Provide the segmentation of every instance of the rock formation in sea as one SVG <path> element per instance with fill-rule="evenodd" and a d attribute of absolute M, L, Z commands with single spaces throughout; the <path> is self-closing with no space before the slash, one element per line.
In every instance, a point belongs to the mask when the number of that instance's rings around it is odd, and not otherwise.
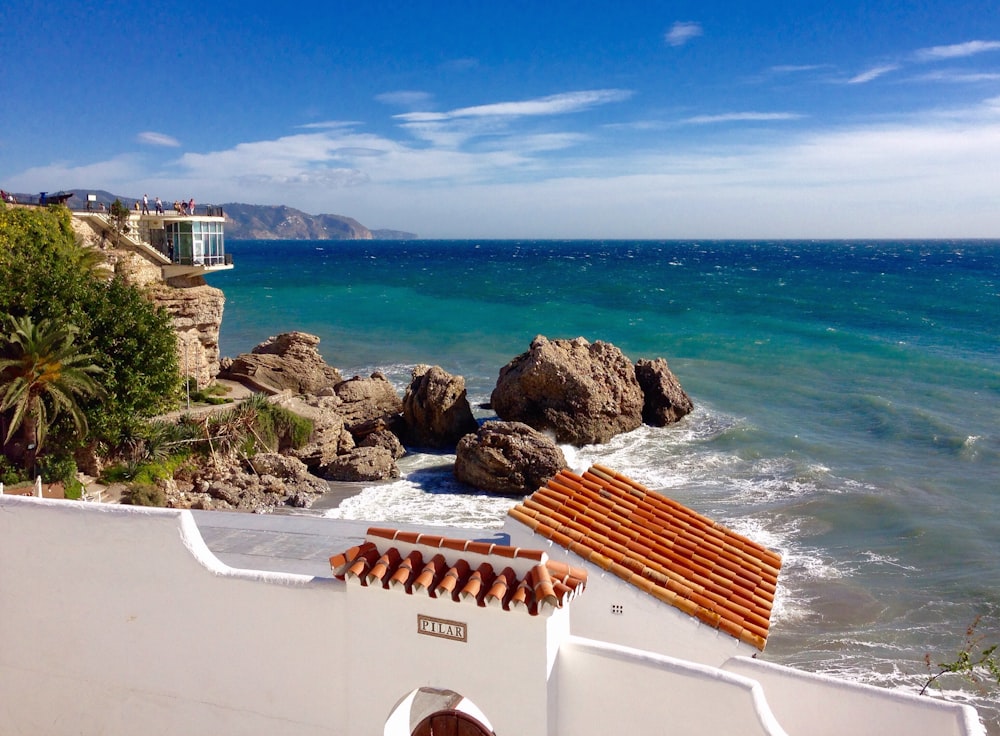
<path fill-rule="evenodd" d="M 223 362 L 220 377 L 231 379 L 270 393 L 285 390 L 303 394 L 315 394 L 325 389 L 332 388 L 342 380 L 340 373 L 326 363 L 318 351 L 319 337 L 301 332 L 288 332 L 272 337 L 257 346 L 248 354 L 242 354 L 232 361 Z"/>
<path fill-rule="evenodd" d="M 465 435 L 457 444 L 454 471 L 456 479 L 478 489 L 505 495 L 528 495 L 541 487 L 567 465 L 562 451 L 551 438 L 523 423 L 502 421 L 486 421 L 476 433 Z"/>
<path fill-rule="evenodd" d="M 693 402 L 683 389 L 664 358 L 658 358 L 654 360 L 642 359 L 638 360 L 635 365 L 636 376 L 644 395 L 644 402 L 642 416 L 644 422 L 652 426 L 664 426 L 678 421 L 693 410 Z"/>
<path fill-rule="evenodd" d="M 412 446 L 437 449 L 452 449 L 465 434 L 476 431 L 477 424 L 468 401 L 464 378 L 450 374 L 438 366 L 417 365 L 412 372 L 412 378 L 403 399 L 404 443 Z"/>
<path fill-rule="evenodd" d="M 532 342 L 528 351 L 516 357 L 500 370 L 499 377 L 491 398 L 492 407 L 501 419 L 523 422 L 539 430 L 553 432 L 557 441 L 578 446 L 606 442 L 619 433 L 630 431 L 642 425 L 643 396 L 632 364 L 616 346 L 600 341 L 592 343 L 581 337 L 571 340 L 550 340 L 540 334 Z"/>

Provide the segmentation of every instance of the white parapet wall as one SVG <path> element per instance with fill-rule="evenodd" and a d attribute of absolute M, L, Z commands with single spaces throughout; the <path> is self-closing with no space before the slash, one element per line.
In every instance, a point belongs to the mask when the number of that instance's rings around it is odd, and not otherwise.
<path fill-rule="evenodd" d="M 137 734 L 407 736 L 427 708 L 454 700 L 502 734 L 577 736 L 616 733 L 638 736 L 668 733 L 755 736 L 913 736 L 983 736 L 985 732 L 972 707 L 832 679 L 736 656 L 718 667 L 571 634 L 574 605 L 537 616 L 464 602 L 302 575 L 236 570 L 221 563 L 206 546 L 190 512 L 6 496 L 0 497 L 0 731 L 1 736 L 133 736 Z M 427 620 L 461 629 L 458 634 L 420 628 Z M 580 601 L 601 584 L 589 580 Z"/>
<path fill-rule="evenodd" d="M 326 734 L 346 709 L 339 666 L 344 657 L 342 583 L 303 576 L 235 571 L 221 564 L 205 546 L 189 512 L 122 507 L 4 496 L 0 501 L 0 616 L 3 635 L 0 657 L 0 731 L 6 736 L 167 733 L 176 734 Z"/>
<path fill-rule="evenodd" d="M 797 670 L 749 658 L 737 657 L 725 663 L 722 669 L 753 679 L 764 686 L 770 706 L 785 728 L 792 734 L 807 733 L 813 736 L 910 736 L 923 733 L 953 736 L 985 735 L 986 731 L 973 708 L 910 693 L 850 682 Z"/>
<path fill-rule="evenodd" d="M 558 666 L 558 719 L 560 736 L 579 734 L 683 734 L 687 736 L 733 734 L 744 736 L 787 736 L 769 708 L 762 687 L 749 678 L 653 653 L 620 647 L 585 639 L 575 638 L 562 646 Z"/>

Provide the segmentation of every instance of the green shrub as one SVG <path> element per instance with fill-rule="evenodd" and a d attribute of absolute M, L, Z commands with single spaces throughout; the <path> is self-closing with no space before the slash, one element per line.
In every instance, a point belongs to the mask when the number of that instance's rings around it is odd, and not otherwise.
<path fill-rule="evenodd" d="M 24 472 L 14 465 L 4 456 L 0 454 L 0 482 L 7 486 L 12 486 L 19 483 L 27 481 L 28 479 Z"/>
<path fill-rule="evenodd" d="M 54 483 L 61 482 L 67 486 L 76 479 L 77 467 L 76 463 L 72 456 L 66 455 L 45 455 L 37 459 L 37 470 L 44 483 Z"/>
<path fill-rule="evenodd" d="M 166 499 L 164 491 L 156 485 L 151 483 L 135 483 L 130 485 L 127 492 L 123 498 L 124 503 L 134 505 L 152 507 L 166 507 Z"/>

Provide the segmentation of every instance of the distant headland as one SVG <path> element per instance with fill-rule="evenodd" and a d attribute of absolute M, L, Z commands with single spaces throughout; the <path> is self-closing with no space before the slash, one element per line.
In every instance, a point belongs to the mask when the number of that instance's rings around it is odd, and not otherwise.
<path fill-rule="evenodd" d="M 313 215 L 285 205 L 260 205 L 240 203 L 226 203 L 220 205 L 226 216 L 226 236 L 231 239 L 286 240 L 394 240 L 417 239 L 416 233 L 390 229 L 370 229 L 353 218 L 334 214 L 323 214 Z M 64 201 L 70 209 L 86 209 L 89 194 L 96 198 L 90 202 L 94 207 L 103 204 L 108 207 L 117 199 L 130 208 L 142 198 L 117 195 L 103 190 L 75 189 L 46 194 L 71 195 Z M 29 201 L 38 197 L 38 193 L 30 194 L 15 194 L 18 201 Z"/>

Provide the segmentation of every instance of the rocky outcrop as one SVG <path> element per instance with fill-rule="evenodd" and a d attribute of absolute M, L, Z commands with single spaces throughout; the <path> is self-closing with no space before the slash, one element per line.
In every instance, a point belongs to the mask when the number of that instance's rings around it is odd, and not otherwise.
<path fill-rule="evenodd" d="M 324 469 L 340 455 L 349 452 L 355 447 L 355 442 L 338 410 L 340 403 L 335 396 L 289 396 L 281 397 L 277 403 L 292 412 L 313 422 L 313 433 L 308 443 L 301 448 L 288 451 L 289 455 L 298 458 L 313 472 L 319 475 L 324 475 Z"/>
<path fill-rule="evenodd" d="M 342 380 L 338 371 L 326 363 L 318 351 L 319 337 L 301 332 L 290 332 L 274 336 L 254 348 L 251 353 L 240 355 L 227 365 L 220 376 L 241 382 L 270 393 L 288 390 L 298 394 L 318 394 L 324 389 L 331 389 Z"/>
<path fill-rule="evenodd" d="M 491 398 L 492 407 L 501 419 L 523 422 L 539 430 L 552 430 L 557 441 L 578 445 L 606 442 L 619 433 L 630 431 L 642 424 L 643 397 L 632 364 L 615 345 L 599 341 L 592 344 L 581 337 L 571 340 L 549 340 L 542 335 L 533 340 L 529 349 L 502 368 Z"/>
<path fill-rule="evenodd" d="M 223 316 L 225 297 L 221 290 L 204 284 L 187 288 L 174 288 L 161 283 L 148 289 L 153 301 L 171 314 L 177 339 L 178 365 L 182 374 L 193 377 L 199 387 L 205 387 L 215 379 L 219 369 L 219 334 Z"/>
<path fill-rule="evenodd" d="M 381 480 L 400 475 L 394 461 L 405 454 L 402 444 L 388 428 L 396 423 L 401 403 L 393 388 L 381 374 L 374 374 L 370 379 L 353 378 L 325 391 L 323 396 L 311 395 L 287 396 L 278 400 L 280 404 L 291 411 L 312 421 L 315 428 L 308 445 L 288 453 L 299 458 L 317 475 L 330 480 Z M 367 452 L 377 448 L 379 453 Z"/>
<path fill-rule="evenodd" d="M 417 365 L 413 370 L 411 382 L 403 399 L 404 442 L 413 446 L 438 449 L 451 449 L 465 434 L 476 431 L 477 425 L 467 398 L 464 377 L 451 375 L 438 366 Z"/>
<path fill-rule="evenodd" d="M 382 373 L 375 372 L 368 379 L 357 376 L 339 383 L 333 389 L 333 393 L 339 400 L 338 411 L 344 419 L 345 424 L 349 430 L 359 438 L 377 429 L 395 426 L 403 409 L 403 403 L 393 387 Z"/>
<path fill-rule="evenodd" d="M 357 440 L 357 447 L 380 447 L 390 452 L 393 458 L 397 460 L 405 455 L 406 451 L 399 439 L 393 432 L 386 430 L 380 430 L 367 435 L 363 438 Z"/>
<path fill-rule="evenodd" d="M 357 447 L 346 454 L 337 457 L 323 469 L 323 474 L 326 479 L 338 481 L 353 481 L 357 482 L 378 481 L 397 478 L 401 475 L 395 463 L 395 459 L 390 451 L 382 447 Z"/>
<path fill-rule="evenodd" d="M 552 439 L 521 422 L 490 421 L 484 423 L 475 434 L 466 435 L 458 442 L 454 472 L 456 479 L 470 486 L 493 493 L 508 495 L 526 495 L 534 492 L 567 465 L 564 454 Z"/>
<path fill-rule="evenodd" d="M 302 462 L 293 458 L 270 453 L 256 455 L 249 464 L 231 458 L 227 461 L 220 458 L 216 464 L 191 466 L 179 472 L 164 488 L 168 507 L 183 508 L 250 511 L 259 513 L 283 506 L 306 507 L 328 489 L 327 483 L 309 472 Z"/>
<path fill-rule="evenodd" d="M 644 396 L 642 418 L 645 423 L 654 426 L 664 426 L 678 421 L 693 410 L 693 403 L 681 386 L 679 381 L 669 368 L 666 359 L 658 358 L 654 360 L 640 359 L 635 366 L 636 376 Z"/>

